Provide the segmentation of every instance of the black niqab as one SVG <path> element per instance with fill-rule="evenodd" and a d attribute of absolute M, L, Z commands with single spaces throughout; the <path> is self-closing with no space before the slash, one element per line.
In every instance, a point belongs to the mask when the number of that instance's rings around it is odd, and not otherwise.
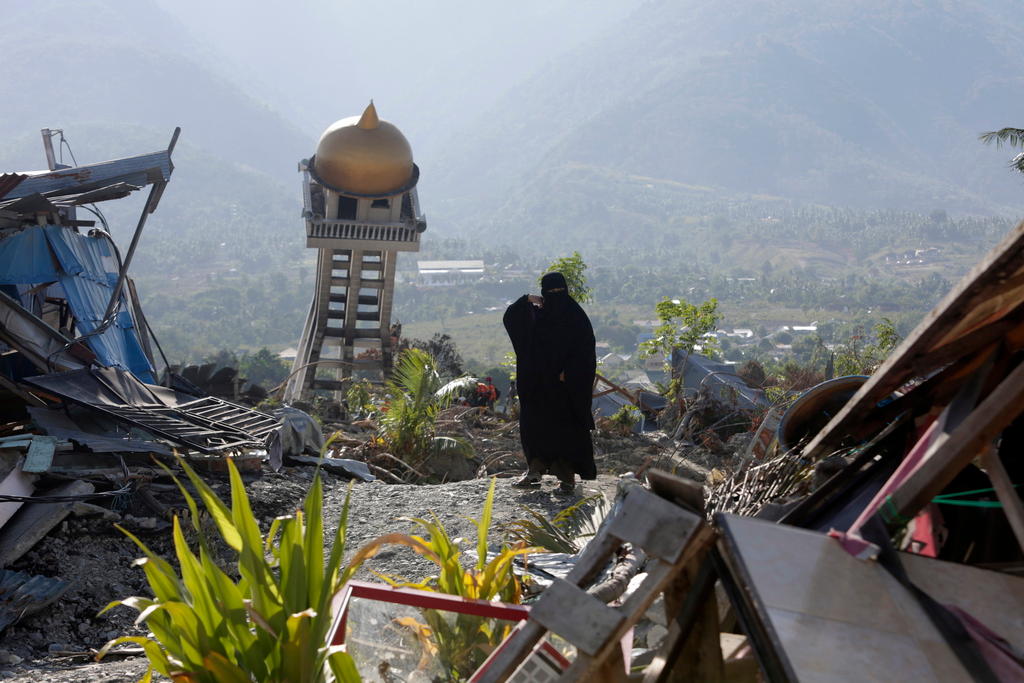
<path fill-rule="evenodd" d="M 578 303 L 569 296 L 565 279 L 560 273 L 548 273 L 542 279 L 543 307 L 536 308 L 525 295 L 508 307 L 503 321 L 517 355 L 517 385 L 520 401 L 520 431 L 524 452 L 533 470 L 546 471 L 558 462 L 564 463 L 586 480 L 597 476 L 589 430 L 595 428 L 591 411 L 592 390 L 596 366 L 595 341 L 590 321 Z"/>

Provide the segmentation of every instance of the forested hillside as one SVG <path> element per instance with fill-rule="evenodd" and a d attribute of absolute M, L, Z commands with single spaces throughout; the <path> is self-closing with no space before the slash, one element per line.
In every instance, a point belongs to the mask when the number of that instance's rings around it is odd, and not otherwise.
<path fill-rule="evenodd" d="M 379 111 L 406 131 L 421 169 L 420 200 L 430 222 L 420 255 L 402 254 L 394 315 L 406 322 L 447 320 L 495 308 L 533 286 L 533 274 L 557 257 L 579 250 L 589 265 L 601 316 L 618 306 L 649 307 L 661 296 L 718 297 L 738 309 L 811 308 L 847 314 L 869 309 L 919 314 L 1024 212 L 1024 183 L 1006 169 L 1006 153 L 978 144 L 977 133 L 1016 123 L 1024 46 L 1016 10 L 1007 0 L 959 3 L 859 0 L 841 4 L 791 0 L 714 3 L 702 0 L 607 3 L 582 14 L 567 0 L 496 9 L 457 3 L 434 9 L 408 0 L 388 0 L 389 32 L 409 39 L 390 43 L 368 28 L 376 10 L 318 0 L 297 1 L 288 11 L 231 0 L 209 6 L 197 0 L 10 0 L 0 20 L 5 50 L 5 82 L 13 93 L 0 113 L 0 170 L 42 168 L 39 128 L 65 129 L 64 161 L 85 163 L 163 148 L 176 124 L 183 128 L 173 181 L 146 229 L 133 269 L 151 321 L 174 358 L 194 358 L 221 349 L 283 348 L 296 342 L 311 292 L 313 251 L 305 249 L 296 162 L 312 153 L 321 127 L 377 98 Z M 459 289 L 418 288 L 411 284 L 416 258 L 484 258 L 488 271 L 486 282 Z M 127 242 L 142 203 L 138 198 L 102 206 L 116 239 Z M 899 255 L 920 250 L 928 255 L 909 265 Z"/>
<path fill-rule="evenodd" d="M 1015 5 L 1005 2 L 956 3 L 867 0 L 831 4 L 802 0 L 718 2 L 659 0 L 642 5 L 629 19 L 513 90 L 467 133 L 459 132 L 441 166 L 445 184 L 443 214 L 461 216 L 460 227 L 494 236 L 514 230 L 545 230 L 585 200 L 594 210 L 574 219 L 576 230 L 547 230 L 575 243 L 583 234 L 608 235 L 624 229 L 615 209 L 627 203 L 640 217 L 652 213 L 638 198 L 633 181 L 640 176 L 652 183 L 696 185 L 704 192 L 762 194 L 832 205 L 960 212 L 1015 212 L 1024 206 L 1021 183 L 1003 170 L 1001 156 L 977 142 L 978 133 L 1005 125 L 1018 116 L 1024 43 Z"/>

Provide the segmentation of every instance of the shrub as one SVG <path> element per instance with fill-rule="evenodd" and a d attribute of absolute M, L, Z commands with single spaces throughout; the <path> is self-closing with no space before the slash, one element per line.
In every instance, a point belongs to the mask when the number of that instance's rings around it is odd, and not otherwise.
<path fill-rule="evenodd" d="M 380 419 L 379 437 L 392 453 L 416 466 L 436 452 L 449 450 L 468 454 L 473 451 L 469 445 L 458 438 L 436 435 L 436 421 L 440 409 L 449 405 L 458 392 L 475 384 L 475 378 L 465 377 L 443 383 L 433 357 L 423 350 L 411 348 L 402 352 L 386 386 L 387 401 Z"/>
<path fill-rule="evenodd" d="M 186 539 L 177 516 L 173 520 L 173 538 L 178 564 L 177 570 L 128 531 L 121 529 L 146 555 L 136 563 L 143 568 L 154 598 L 132 597 L 110 603 L 103 611 L 122 604 L 140 611 L 136 624 L 145 623 L 155 637 L 124 636 L 108 642 L 96 656 L 101 659 L 114 645 L 129 642 L 142 646 L 150 663 L 143 681 L 150 681 L 154 670 L 174 680 L 201 683 L 257 681 L 298 683 L 360 680 L 350 656 L 340 647 L 327 647 L 326 638 L 331 623 L 330 600 L 378 545 L 370 544 L 359 551 L 347 566 L 342 567 L 349 501 L 345 501 L 329 555 L 325 564 L 321 480 L 318 472 L 301 509 L 293 515 L 275 519 L 265 537 L 261 534 L 239 473 L 231 460 L 227 460 L 231 486 L 231 507 L 226 506 L 205 482 L 179 457 L 180 464 L 199 495 L 222 540 L 235 555 L 239 581 L 232 580 L 214 561 L 196 501 L 175 477 L 188 506 L 200 549 L 197 556 Z"/>
<path fill-rule="evenodd" d="M 631 433 L 636 425 L 640 422 L 642 416 L 639 408 L 631 404 L 624 405 L 609 418 L 609 422 L 617 432 L 623 435 L 627 435 Z"/>
<path fill-rule="evenodd" d="M 509 539 L 528 546 L 534 546 L 553 553 L 578 554 L 587 540 L 594 536 L 611 508 L 602 494 L 585 498 L 562 510 L 549 520 L 542 514 L 527 507 L 522 508 L 530 516 L 513 521 L 506 527 L 506 533 Z"/>
<path fill-rule="evenodd" d="M 522 598 L 522 586 L 513 571 L 513 558 L 537 550 L 523 545 L 505 546 L 488 562 L 487 551 L 496 480 L 492 479 L 480 518 L 474 520 L 477 530 L 475 562 L 468 567 L 463 566 L 461 551 L 457 540 L 452 539 L 440 520 L 408 519 L 423 528 L 427 538 L 411 535 L 402 537 L 390 536 L 390 542 L 409 546 L 435 563 L 439 572 L 418 583 L 400 581 L 392 577 L 382 577 L 392 585 L 409 587 L 486 601 L 498 600 L 518 605 Z M 429 642 L 430 651 L 443 663 L 450 680 L 461 680 L 471 675 L 502 640 L 507 637 L 511 629 L 507 623 L 465 614 L 457 614 L 450 618 L 435 610 L 425 609 L 420 612 L 427 624 L 409 623 L 414 635 Z"/>

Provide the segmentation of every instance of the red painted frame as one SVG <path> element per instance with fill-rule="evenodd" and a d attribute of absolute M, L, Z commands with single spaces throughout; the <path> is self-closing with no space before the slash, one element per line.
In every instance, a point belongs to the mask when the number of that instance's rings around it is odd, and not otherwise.
<path fill-rule="evenodd" d="M 435 609 L 476 616 L 511 621 L 527 620 L 530 607 L 505 603 L 469 599 L 451 595 L 403 587 L 398 587 L 355 580 L 350 580 L 332 600 L 332 610 L 335 616 L 331 629 L 328 634 L 328 643 L 333 646 L 343 644 L 348 607 L 352 598 L 362 598 L 426 609 Z"/>
<path fill-rule="evenodd" d="M 528 618 L 530 610 L 528 606 L 482 600 L 477 600 L 405 587 L 400 587 L 355 580 L 351 580 L 333 597 L 331 605 L 334 618 L 328 636 L 328 645 L 335 646 L 344 644 L 348 608 L 352 598 L 361 598 L 428 609 L 434 609 L 482 617 L 521 622 Z M 540 647 L 564 669 L 571 664 L 558 650 L 545 640 Z M 490 657 L 470 680 L 477 680 L 477 676 L 486 670 Z M 496 651 L 503 646 L 499 645 Z"/>

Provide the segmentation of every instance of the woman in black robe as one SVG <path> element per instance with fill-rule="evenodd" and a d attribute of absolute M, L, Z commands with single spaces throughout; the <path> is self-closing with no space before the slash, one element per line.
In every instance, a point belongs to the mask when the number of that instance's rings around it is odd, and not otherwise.
<path fill-rule="evenodd" d="M 542 296 L 525 295 L 509 306 L 504 315 L 503 322 L 517 356 L 517 386 L 520 403 L 520 437 L 529 470 L 515 485 L 524 487 L 539 485 L 542 475 L 549 472 L 561 480 L 560 492 L 569 494 L 574 491 L 576 473 L 584 479 L 597 478 L 590 431 L 595 427 L 591 411 L 592 391 L 596 368 L 595 339 L 590 321 L 578 303 L 569 296 L 566 281 L 560 273 L 547 273 L 541 280 Z"/>

